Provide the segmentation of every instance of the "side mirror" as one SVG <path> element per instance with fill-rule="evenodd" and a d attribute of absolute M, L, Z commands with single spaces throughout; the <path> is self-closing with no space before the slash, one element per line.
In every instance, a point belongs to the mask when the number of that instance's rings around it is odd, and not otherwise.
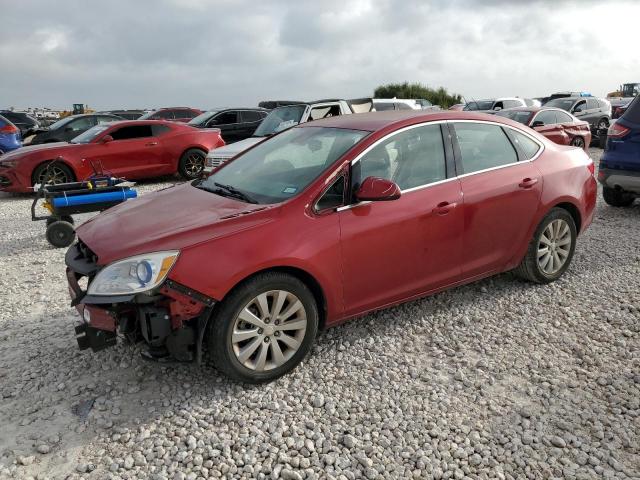
<path fill-rule="evenodd" d="M 546 124 L 542 121 L 538 120 L 534 122 L 533 123 L 531 126 L 533 128 L 544 126 Z"/>
<path fill-rule="evenodd" d="M 114 140 L 112 136 L 110 135 L 106 135 L 101 139 L 101 143 L 108 143 L 113 141 Z"/>
<path fill-rule="evenodd" d="M 398 185 L 392 181 L 377 177 L 367 177 L 362 183 L 355 194 L 358 201 L 389 201 L 398 199 L 401 195 L 401 191 Z"/>

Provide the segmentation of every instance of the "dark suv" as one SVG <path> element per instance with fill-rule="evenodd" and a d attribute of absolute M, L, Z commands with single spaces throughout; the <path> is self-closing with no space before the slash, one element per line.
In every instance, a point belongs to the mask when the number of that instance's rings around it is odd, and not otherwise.
<path fill-rule="evenodd" d="M 250 138 L 269 111 L 261 108 L 230 108 L 228 109 L 214 109 L 201 114 L 190 121 L 188 124 L 198 128 L 220 128 L 222 137 L 227 144 Z"/>
<path fill-rule="evenodd" d="M 619 207 L 631 206 L 635 198 L 640 197 L 640 96 L 635 98 L 620 118 L 613 122 L 609 129 L 606 147 L 599 166 L 598 179 L 603 186 L 603 196 L 606 203 L 612 206 Z"/>
<path fill-rule="evenodd" d="M 572 97 L 558 98 L 545 103 L 545 107 L 552 107 L 562 109 L 572 114 L 579 119 L 589 123 L 593 139 L 596 138 L 605 133 L 611 122 L 611 117 L 612 111 L 611 104 L 606 100 L 594 97 L 578 97 Z"/>
<path fill-rule="evenodd" d="M 186 123 L 202 113 L 202 111 L 198 109 L 186 107 L 172 107 L 170 108 L 163 108 L 146 113 L 138 118 L 140 120 L 165 120 Z"/>
<path fill-rule="evenodd" d="M 9 110 L 0 110 L 0 115 L 7 119 L 17 127 L 20 131 L 23 139 L 35 133 L 40 128 L 40 124 L 35 118 L 24 112 L 17 112 Z"/>

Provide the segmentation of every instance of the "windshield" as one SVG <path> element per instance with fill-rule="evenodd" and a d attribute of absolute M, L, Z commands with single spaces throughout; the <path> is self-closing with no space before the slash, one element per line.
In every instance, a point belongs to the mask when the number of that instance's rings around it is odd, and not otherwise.
<path fill-rule="evenodd" d="M 260 124 L 253 135 L 255 137 L 262 137 L 271 135 L 296 125 L 300 122 L 306 108 L 306 105 L 294 105 L 292 106 L 280 107 L 273 110 L 268 114 Z"/>
<path fill-rule="evenodd" d="M 486 101 L 474 101 L 466 104 L 463 110 L 467 111 L 490 110 L 492 109 L 494 101 L 492 100 L 488 100 Z"/>
<path fill-rule="evenodd" d="M 503 110 L 496 113 L 497 116 L 505 117 L 523 124 L 528 125 L 529 120 L 531 116 L 531 111 L 513 110 Z"/>
<path fill-rule="evenodd" d="M 85 144 L 89 143 L 93 140 L 103 132 L 109 128 L 109 125 L 104 124 L 98 125 L 93 127 L 72 139 L 69 143 L 78 144 Z"/>
<path fill-rule="evenodd" d="M 147 120 L 151 118 L 156 112 L 157 111 L 152 111 L 148 112 L 139 117 L 138 120 Z"/>
<path fill-rule="evenodd" d="M 54 130 L 64 126 L 65 125 L 76 118 L 78 118 L 73 116 L 69 116 L 55 122 L 48 127 L 50 130 Z"/>
<path fill-rule="evenodd" d="M 568 112 L 570 112 L 573 105 L 575 102 L 573 99 L 559 98 L 550 101 L 545 104 L 545 107 L 554 107 L 559 108 Z"/>
<path fill-rule="evenodd" d="M 193 185 L 215 193 L 255 203 L 268 204 L 281 202 L 294 197 L 301 192 L 323 172 L 345 153 L 364 138 L 370 132 L 335 128 L 313 127 L 291 129 L 261 143 L 237 157 L 200 182 Z"/>
<path fill-rule="evenodd" d="M 193 125 L 198 125 L 202 124 L 208 120 L 217 113 L 218 113 L 218 110 L 212 110 L 203 113 L 195 117 L 187 123 Z"/>

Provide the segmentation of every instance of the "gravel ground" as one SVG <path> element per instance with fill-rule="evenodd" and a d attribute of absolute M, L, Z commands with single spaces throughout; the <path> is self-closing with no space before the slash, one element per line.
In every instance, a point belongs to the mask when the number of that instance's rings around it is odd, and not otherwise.
<path fill-rule="evenodd" d="M 614 209 L 599 202 L 594 226 L 580 239 L 572 267 L 562 279 L 549 287 L 526 284 L 506 274 L 359 319 L 321 334 L 311 356 L 291 374 L 271 384 L 255 387 L 233 384 L 208 366 L 146 363 L 132 347 L 119 346 L 95 354 L 77 351 L 72 327 L 77 317 L 69 306 L 64 276 L 63 251 L 47 246 L 43 224 L 29 221 L 29 197 L 0 194 L 0 299 L 0 478 L 136 478 L 164 479 L 231 478 L 333 479 L 378 478 L 490 479 L 551 478 L 640 478 L 640 203 L 629 209 Z M 170 180 L 141 185 L 144 193 L 167 185 Z M 596 161 L 601 151 L 592 149 Z"/>

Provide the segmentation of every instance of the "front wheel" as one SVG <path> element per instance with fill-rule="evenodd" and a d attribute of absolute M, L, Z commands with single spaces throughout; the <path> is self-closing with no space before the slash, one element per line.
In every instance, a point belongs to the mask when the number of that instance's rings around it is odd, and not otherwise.
<path fill-rule="evenodd" d="M 318 309 L 314 296 L 306 285 L 294 276 L 278 272 L 270 272 L 253 277 L 229 294 L 214 317 L 208 333 L 208 348 L 217 369 L 235 380 L 250 383 L 268 382 L 284 375 L 297 366 L 309 352 L 317 334 L 318 324 Z"/>
<path fill-rule="evenodd" d="M 36 168 L 32 176 L 32 185 L 39 184 L 41 185 L 46 184 L 51 184 L 55 185 L 65 183 L 73 182 L 75 178 L 71 169 L 64 164 L 56 161 L 52 163 L 48 162 L 40 165 Z"/>
<path fill-rule="evenodd" d="M 570 265 L 574 253 L 577 236 L 577 229 L 573 218 L 566 210 L 554 207 L 538 226 L 530 243 L 526 254 L 520 264 L 515 270 L 516 275 L 526 280 L 538 283 L 546 284 L 554 281 L 561 277 Z"/>
<path fill-rule="evenodd" d="M 179 174 L 186 180 L 193 180 L 199 178 L 203 172 L 206 155 L 206 153 L 199 149 L 193 148 L 184 152 L 180 159 L 178 169 Z"/>
<path fill-rule="evenodd" d="M 611 206 L 616 207 L 627 207 L 631 205 L 634 201 L 634 195 L 631 194 L 618 189 L 607 187 L 603 187 L 603 198 L 606 203 Z"/>

